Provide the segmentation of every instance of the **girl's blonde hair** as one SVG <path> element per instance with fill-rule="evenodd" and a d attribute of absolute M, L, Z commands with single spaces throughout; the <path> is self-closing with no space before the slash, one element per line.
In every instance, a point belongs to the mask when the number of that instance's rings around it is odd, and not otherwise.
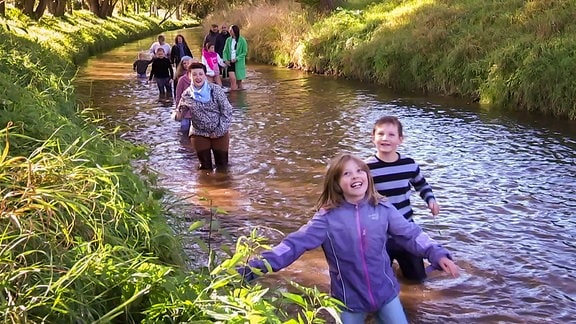
<path fill-rule="evenodd" d="M 176 80 L 176 81 L 182 76 L 187 73 L 187 71 L 190 69 L 185 68 L 183 64 L 184 61 L 183 60 L 179 62 L 176 68 L 176 70 L 174 74 L 174 80 Z M 189 59 L 190 62 L 193 62 L 192 59 Z"/>
<path fill-rule="evenodd" d="M 382 197 L 375 189 L 374 182 L 367 164 L 361 159 L 351 154 L 341 154 L 331 161 L 324 177 L 323 189 L 316 205 L 316 210 L 325 209 L 332 209 L 341 205 L 345 200 L 342 189 L 339 184 L 339 181 L 342 175 L 346 163 L 353 160 L 362 170 L 366 172 L 368 181 L 368 186 L 366 194 L 369 203 L 375 206 Z"/>

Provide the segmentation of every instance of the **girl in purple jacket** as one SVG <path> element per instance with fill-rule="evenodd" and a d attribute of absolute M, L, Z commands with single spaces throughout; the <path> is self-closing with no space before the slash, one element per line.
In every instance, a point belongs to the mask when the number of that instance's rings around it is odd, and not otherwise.
<path fill-rule="evenodd" d="M 373 180 L 368 167 L 362 159 L 349 154 L 344 154 L 334 158 L 325 175 L 322 193 L 318 201 L 316 213 L 311 220 L 297 231 L 290 234 L 279 244 L 269 251 L 264 252 L 261 259 L 250 260 L 249 266 L 240 271 L 249 281 L 257 276 L 250 270 L 255 268 L 265 273 L 269 266 L 274 272 L 288 266 L 296 260 L 306 251 L 322 246 L 329 268 L 331 288 L 331 295 L 344 303 L 346 307 L 341 314 L 342 323 L 364 323 L 367 313 L 374 313 L 378 323 L 407 323 L 407 319 L 399 299 L 400 286 L 394 274 L 386 249 L 386 243 L 389 235 L 394 237 L 401 245 L 414 254 L 427 258 L 434 268 L 443 270 L 454 277 L 458 276 L 459 269 L 451 259 L 450 254 L 427 235 L 416 224 L 407 221 L 394 207 L 375 191 Z"/>

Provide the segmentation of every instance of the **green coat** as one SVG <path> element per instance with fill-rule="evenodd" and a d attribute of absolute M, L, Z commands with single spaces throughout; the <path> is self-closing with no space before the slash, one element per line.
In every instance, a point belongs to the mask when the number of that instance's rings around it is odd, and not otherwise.
<path fill-rule="evenodd" d="M 247 42 L 244 37 L 240 36 L 237 41 L 236 52 L 235 75 L 237 80 L 242 80 L 246 78 L 246 57 L 248 50 Z M 231 55 L 232 37 L 228 37 L 226 40 L 223 52 L 223 61 L 231 61 Z"/>

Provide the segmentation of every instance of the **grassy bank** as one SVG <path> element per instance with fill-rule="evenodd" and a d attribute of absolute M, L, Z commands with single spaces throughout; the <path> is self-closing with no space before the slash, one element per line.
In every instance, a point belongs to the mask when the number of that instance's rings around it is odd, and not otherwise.
<path fill-rule="evenodd" d="M 326 294 L 300 287 L 300 295 L 274 291 L 257 284 L 248 286 L 235 270 L 261 245 L 259 237 L 241 237 L 233 253 L 217 256 L 200 243 L 197 254 L 210 255 L 209 264 L 193 271 L 186 269 L 182 246 L 166 222 L 167 207 L 160 204 L 162 193 L 151 185 L 153 178 L 141 178 L 133 172 L 129 161 L 144 154 L 145 150 L 118 139 L 115 133 L 98 126 L 89 109 L 78 112 L 72 82 L 78 64 L 90 56 L 123 43 L 165 30 L 183 27 L 183 23 L 171 21 L 159 27 L 157 19 L 143 16 L 114 17 L 103 21 L 81 10 L 61 19 L 45 17 L 39 22 L 34 22 L 12 10 L 7 19 L 0 20 L 0 168 L 0 315 L 5 323 L 135 323 L 224 322 L 279 323 L 291 318 L 298 318 L 291 323 L 318 322 L 322 307 L 335 305 Z M 199 221 L 190 226 L 190 231 L 212 229 L 212 222 Z M 287 304 L 295 304 L 290 312 L 283 310 Z"/>
<path fill-rule="evenodd" d="M 6 322 L 94 322 L 102 318 L 110 320 L 118 316 L 138 318 L 150 302 L 144 296 L 155 295 L 163 289 L 154 286 L 154 276 L 160 276 L 181 268 L 184 263 L 179 242 L 173 235 L 152 192 L 130 168 L 130 159 L 143 151 L 104 132 L 89 122 L 89 116 L 77 112 L 71 80 L 76 71 L 76 64 L 85 60 L 89 56 L 132 39 L 178 26 L 159 26 L 155 20 L 142 17 L 127 17 L 101 21 L 82 11 L 62 19 L 43 18 L 40 22 L 34 22 L 12 10 L 0 29 L 0 124 L 3 128 L 0 132 L 0 191 L 2 198 L 0 205 L 0 287 L 0 312 Z"/>
<path fill-rule="evenodd" d="M 505 107 L 576 119 L 575 87 L 576 81 L 576 2 L 568 0 L 508 0 L 504 1 L 462 0 L 392 0 L 366 6 L 363 10 L 338 10 L 325 17 L 309 19 L 307 11 L 285 4 L 278 6 L 261 5 L 254 8 L 238 8 L 208 19 L 238 23 L 249 40 L 251 58 L 262 62 L 295 66 L 319 73 L 330 73 L 356 79 L 378 83 L 394 89 L 411 89 L 426 92 L 465 97 L 495 107 Z"/>

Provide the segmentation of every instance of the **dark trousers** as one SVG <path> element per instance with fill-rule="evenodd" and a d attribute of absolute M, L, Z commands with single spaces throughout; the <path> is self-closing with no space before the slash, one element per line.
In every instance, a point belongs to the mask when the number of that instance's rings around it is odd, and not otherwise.
<path fill-rule="evenodd" d="M 163 98 L 167 97 L 167 96 L 171 97 L 172 95 L 172 89 L 171 84 L 170 82 L 171 78 L 155 78 L 159 92 L 160 97 Z"/>
<path fill-rule="evenodd" d="M 399 245 L 392 239 L 389 238 L 387 244 L 386 248 L 389 255 L 391 262 L 395 259 L 398 263 L 403 276 L 405 278 L 409 280 L 419 282 L 423 281 L 427 277 L 425 268 L 424 267 L 424 263 L 422 258 L 414 255 L 409 252 Z"/>
<path fill-rule="evenodd" d="M 225 170 L 228 166 L 229 136 L 229 131 L 224 136 L 217 138 L 212 138 L 195 135 L 190 136 L 191 141 L 200 163 L 199 169 L 206 170 L 213 170 L 212 153 L 214 156 L 214 163 L 217 170 Z"/>

